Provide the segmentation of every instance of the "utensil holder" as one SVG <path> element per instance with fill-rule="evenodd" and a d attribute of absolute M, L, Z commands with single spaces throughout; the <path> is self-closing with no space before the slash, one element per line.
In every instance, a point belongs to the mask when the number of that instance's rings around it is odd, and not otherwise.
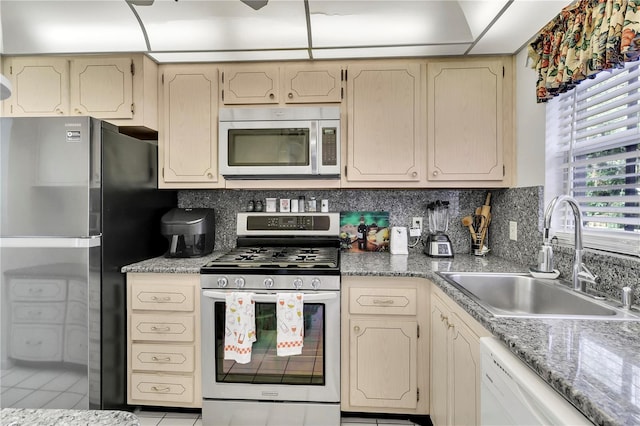
<path fill-rule="evenodd" d="M 476 256 L 485 256 L 489 252 L 488 245 L 488 232 L 486 229 L 484 233 L 480 232 L 472 234 L 471 243 L 471 253 Z"/>

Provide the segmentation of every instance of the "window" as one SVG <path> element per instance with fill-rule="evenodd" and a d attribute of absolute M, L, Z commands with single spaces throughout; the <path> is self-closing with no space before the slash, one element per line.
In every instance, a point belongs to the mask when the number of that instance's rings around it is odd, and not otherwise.
<path fill-rule="evenodd" d="M 627 63 L 626 68 L 598 74 L 595 79 L 582 82 L 573 89 L 548 102 L 546 112 L 546 163 L 545 198 L 547 203 L 556 195 L 569 194 L 579 202 L 583 213 L 584 233 L 584 246 L 614 252 L 640 256 L 640 63 Z M 573 215 L 565 206 L 565 213 L 557 212 L 553 227 L 560 242 L 573 243 Z"/>

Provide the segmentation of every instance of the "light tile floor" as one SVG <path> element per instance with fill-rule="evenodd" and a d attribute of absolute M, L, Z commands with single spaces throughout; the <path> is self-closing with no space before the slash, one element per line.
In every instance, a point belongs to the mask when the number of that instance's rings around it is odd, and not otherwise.
<path fill-rule="evenodd" d="M 134 412 L 139 419 L 141 426 L 203 426 L 202 419 L 200 413 L 162 412 L 158 411 L 138 410 Z M 416 424 L 408 420 L 363 418 L 353 417 L 342 417 L 341 426 L 416 426 Z"/>

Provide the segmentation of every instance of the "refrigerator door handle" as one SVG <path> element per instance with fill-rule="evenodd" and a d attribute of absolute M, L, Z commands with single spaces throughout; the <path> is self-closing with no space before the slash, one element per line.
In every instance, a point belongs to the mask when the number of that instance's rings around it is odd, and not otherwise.
<path fill-rule="evenodd" d="M 0 238 L 0 247 L 5 248 L 32 248 L 36 247 L 47 248 L 84 248 L 99 247 L 101 244 L 101 234 L 89 237 L 77 238 L 55 237 L 4 237 Z"/>

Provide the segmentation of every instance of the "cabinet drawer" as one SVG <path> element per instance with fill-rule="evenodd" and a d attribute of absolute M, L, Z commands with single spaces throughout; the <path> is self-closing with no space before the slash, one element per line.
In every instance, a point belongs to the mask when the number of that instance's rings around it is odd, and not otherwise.
<path fill-rule="evenodd" d="M 194 287 L 190 286 L 183 286 L 133 282 L 132 287 L 132 293 L 131 306 L 133 310 L 162 310 L 191 312 L 194 310 Z"/>
<path fill-rule="evenodd" d="M 178 315 L 162 315 L 132 314 L 131 319 L 131 340 L 160 341 L 191 342 L 194 340 L 194 317 L 191 315 L 186 316 Z"/>
<path fill-rule="evenodd" d="M 63 324 L 65 317 L 65 302 L 55 302 L 53 303 L 14 303 L 11 307 L 11 318 L 14 323 L 33 323 L 56 324 Z"/>
<path fill-rule="evenodd" d="M 14 325 L 11 331 L 11 336 L 9 348 L 10 357 L 30 361 L 61 361 L 63 352 L 63 327 L 60 325 L 40 325 Z"/>
<path fill-rule="evenodd" d="M 373 314 L 396 315 L 416 315 L 417 310 L 416 307 L 417 293 L 416 289 L 409 289 L 405 288 L 401 289 L 365 288 L 349 288 L 349 312 L 352 314 Z"/>
<path fill-rule="evenodd" d="M 131 366 L 133 370 L 157 371 L 172 372 L 193 372 L 195 363 L 194 360 L 194 347 L 190 345 L 165 345 L 143 344 L 132 344 L 131 349 Z"/>
<path fill-rule="evenodd" d="M 10 299 L 13 301 L 66 301 L 67 298 L 66 285 L 66 280 L 58 280 L 18 278 L 12 278 L 10 281 Z"/>
<path fill-rule="evenodd" d="M 151 374 L 135 373 L 131 375 L 131 398 L 134 400 L 148 400 L 164 402 L 172 402 L 189 403 L 193 402 L 194 395 L 193 391 L 194 387 L 194 380 L 193 376 L 171 376 L 159 374 Z"/>

